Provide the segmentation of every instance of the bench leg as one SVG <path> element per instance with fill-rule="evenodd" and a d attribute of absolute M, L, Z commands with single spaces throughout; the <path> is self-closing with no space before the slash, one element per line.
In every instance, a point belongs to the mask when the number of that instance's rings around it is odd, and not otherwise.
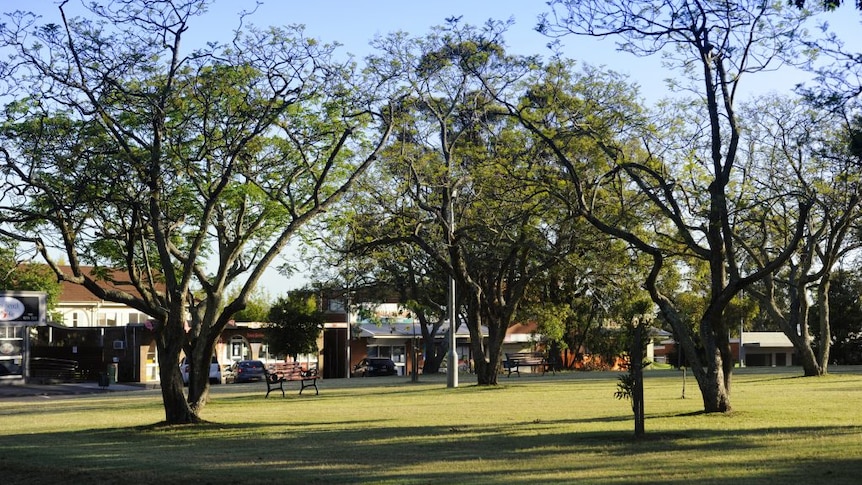
<path fill-rule="evenodd" d="M 306 380 L 301 380 L 301 388 L 299 394 L 301 395 L 303 390 L 307 387 L 311 387 L 312 385 L 315 389 L 316 393 L 316 395 L 319 395 L 319 390 L 317 386 L 317 379 L 313 379 L 310 384 L 306 384 Z"/>
<path fill-rule="evenodd" d="M 277 389 L 281 390 L 283 399 L 285 396 L 285 394 L 283 386 L 284 381 L 279 381 L 279 385 L 276 389 L 274 383 L 267 382 L 267 391 L 265 397 L 267 399 L 269 395 L 272 390 Z"/>

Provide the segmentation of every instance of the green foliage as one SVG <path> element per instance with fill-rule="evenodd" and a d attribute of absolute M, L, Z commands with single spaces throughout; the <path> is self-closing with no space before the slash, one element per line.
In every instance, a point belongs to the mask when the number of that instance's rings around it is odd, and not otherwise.
<path fill-rule="evenodd" d="M 565 336 L 568 322 L 575 317 L 574 312 L 571 305 L 560 303 L 549 303 L 543 303 L 522 305 L 516 317 L 520 321 L 531 320 L 535 320 L 538 324 L 537 331 L 548 341 L 557 343 L 560 349 L 568 348 Z"/>
<path fill-rule="evenodd" d="M 836 9 L 843 3 L 842 0 L 820 0 L 816 1 L 796 0 L 787 0 L 787 3 L 801 9 L 806 7 L 806 3 L 810 8 L 819 5 L 826 9 L 831 11 Z M 862 0 L 856 0 L 855 5 L 857 9 L 862 10 Z"/>
<path fill-rule="evenodd" d="M 615 398 L 622 400 L 628 400 L 632 402 L 632 406 L 635 407 L 635 401 L 633 397 L 633 393 L 637 384 L 637 377 L 631 361 L 632 355 L 627 355 L 622 365 L 625 372 L 618 376 L 617 389 L 614 394 Z M 644 339 L 643 337 L 640 348 L 645 349 L 649 341 L 648 328 L 643 331 Z M 651 361 L 644 359 L 641 364 L 641 369 L 645 369 L 653 363 Z M 629 328 L 627 338 L 628 340 L 634 337 Z"/>
<path fill-rule="evenodd" d="M 620 400 L 626 400 L 633 401 L 632 396 L 635 384 L 635 378 L 632 372 L 630 372 L 631 366 L 626 363 L 625 368 L 626 372 L 618 377 L 617 388 L 614 394 L 614 397 Z"/>
<path fill-rule="evenodd" d="M 325 321 L 324 314 L 318 310 L 317 300 L 315 296 L 298 292 L 294 292 L 287 296 L 279 298 L 270 309 L 268 317 L 269 322 L 264 329 L 265 341 L 273 354 L 295 356 L 299 354 L 316 352 L 318 348 L 317 342 Z"/>
<path fill-rule="evenodd" d="M 858 269 L 837 271 L 832 277 L 829 294 L 829 309 L 831 338 L 830 361 L 839 365 L 862 365 L 862 297 L 862 272 Z M 818 346 L 822 345 L 822 332 L 819 325 L 813 324 L 810 329 Z M 820 309 L 815 305 L 812 309 L 812 319 L 816 322 L 819 317 Z"/>
<path fill-rule="evenodd" d="M 15 244 L 4 240 L 0 245 L 0 290 L 21 291 L 36 291 L 46 293 L 46 301 L 49 312 L 56 304 L 62 288 L 53 272 L 47 265 L 34 263 L 19 263 L 15 256 Z"/>
<path fill-rule="evenodd" d="M 266 322 L 269 317 L 271 305 L 271 300 L 269 295 L 264 290 L 258 289 L 250 296 L 244 309 L 234 313 L 233 318 L 235 321 L 246 322 Z"/>
<path fill-rule="evenodd" d="M 8 15 L 11 28 L 1 30 L 8 76 L 17 86 L 0 121 L 0 143 L 4 151 L 0 195 L 5 232 L 50 258 L 58 250 L 75 267 L 85 265 L 121 269 L 134 286 L 107 290 L 91 284 L 86 286 L 103 299 L 129 305 L 164 322 L 156 333 L 166 414 L 170 422 L 193 422 L 206 402 L 207 384 L 193 369 L 204 369 L 227 320 L 246 307 L 263 273 L 303 226 L 334 204 L 372 160 L 389 135 L 388 92 L 385 88 L 362 89 L 366 81 L 354 65 L 334 57 L 334 46 L 307 39 L 301 26 L 258 28 L 242 25 L 228 42 L 209 42 L 194 51 L 186 50 L 186 36 L 206 9 L 207 1 L 168 1 L 125 0 L 117 2 L 84 2 L 82 17 L 73 17 L 62 1 L 62 26 L 40 27 L 42 20 L 21 12 Z M 188 397 L 176 385 L 175 363 L 181 348 L 201 364 L 192 366 Z M 244 317 L 262 321 L 262 308 L 250 308 Z M 233 284 L 242 287 L 227 297 Z"/>

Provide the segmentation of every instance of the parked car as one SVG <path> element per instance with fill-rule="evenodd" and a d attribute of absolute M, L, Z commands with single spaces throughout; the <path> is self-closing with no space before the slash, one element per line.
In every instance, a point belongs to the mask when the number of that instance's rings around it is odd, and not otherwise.
<path fill-rule="evenodd" d="M 395 363 L 389 358 L 373 358 L 364 358 L 354 367 L 353 376 L 359 377 L 380 376 L 389 376 L 397 374 Z"/>
<path fill-rule="evenodd" d="M 263 362 L 256 360 L 242 360 L 234 363 L 229 367 L 225 374 L 225 383 L 238 383 L 258 381 L 265 379 L 265 368 Z"/>
<path fill-rule="evenodd" d="M 221 367 L 215 355 L 214 355 L 211 360 L 209 372 L 209 380 L 211 384 L 220 384 L 222 381 L 222 376 Z M 189 366 L 187 362 L 187 357 L 184 357 L 180 362 L 180 369 L 184 386 L 189 384 Z"/>

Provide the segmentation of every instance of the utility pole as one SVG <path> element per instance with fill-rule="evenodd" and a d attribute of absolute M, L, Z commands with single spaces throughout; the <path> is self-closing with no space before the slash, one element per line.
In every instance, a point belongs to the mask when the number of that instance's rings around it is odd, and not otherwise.
<path fill-rule="evenodd" d="M 453 263 L 452 272 L 449 276 L 448 303 L 448 315 L 450 331 L 449 348 L 447 359 L 447 388 L 458 388 L 458 365 L 456 339 L 456 334 L 458 327 L 456 305 L 456 285 L 454 275 L 455 268 Z M 454 203 L 454 199 L 456 195 L 456 189 L 452 180 L 453 167 L 450 159 L 448 163 L 448 172 L 450 177 L 450 181 L 448 187 L 448 201 L 447 205 L 448 213 L 448 232 L 450 259 L 453 251 L 455 232 Z"/>

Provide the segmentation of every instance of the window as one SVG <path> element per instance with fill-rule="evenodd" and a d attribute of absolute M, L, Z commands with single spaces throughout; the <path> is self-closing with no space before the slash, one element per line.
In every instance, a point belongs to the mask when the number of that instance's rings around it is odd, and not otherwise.
<path fill-rule="evenodd" d="M 105 312 L 100 312 L 98 315 L 98 326 L 117 326 L 117 320 L 116 313 L 112 312 L 109 313 Z"/>
<path fill-rule="evenodd" d="M 136 312 L 128 314 L 128 324 L 144 324 L 150 317 L 144 313 Z"/>
<path fill-rule="evenodd" d="M 401 345 L 392 346 L 381 345 L 369 346 L 367 349 L 367 357 L 378 357 L 389 358 L 396 362 L 400 362 L 402 363 L 406 361 L 406 351 L 405 346 Z"/>
<path fill-rule="evenodd" d="M 24 327 L 6 326 L 0 326 L 0 375 L 11 376 L 20 376 L 22 373 L 22 351 L 24 335 Z"/>
<path fill-rule="evenodd" d="M 239 336 L 233 336 L 230 340 L 230 356 L 231 360 L 245 360 L 250 358 L 248 345 L 247 347 L 244 337 Z"/>

